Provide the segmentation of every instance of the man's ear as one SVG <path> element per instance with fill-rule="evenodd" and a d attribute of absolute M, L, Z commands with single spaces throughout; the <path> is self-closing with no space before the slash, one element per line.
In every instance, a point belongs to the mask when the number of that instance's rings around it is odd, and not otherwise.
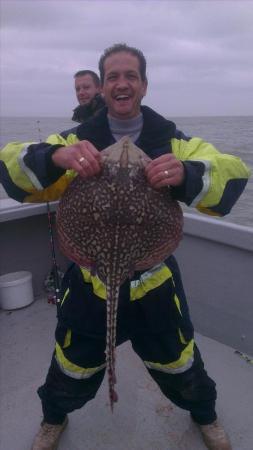
<path fill-rule="evenodd" d="M 147 91 L 148 83 L 147 78 L 143 83 L 143 87 L 142 98 L 146 95 Z"/>

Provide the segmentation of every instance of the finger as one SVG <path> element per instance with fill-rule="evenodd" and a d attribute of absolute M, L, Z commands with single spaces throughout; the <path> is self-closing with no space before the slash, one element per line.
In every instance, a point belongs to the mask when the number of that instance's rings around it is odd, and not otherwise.
<path fill-rule="evenodd" d="M 100 153 L 92 143 L 88 141 L 84 140 L 79 142 L 79 147 L 81 151 L 81 153 L 85 152 L 87 149 L 89 152 L 89 153 L 93 154 L 94 157 L 97 158 L 100 156 L 101 156 Z"/>
<path fill-rule="evenodd" d="M 82 157 L 81 157 L 78 162 L 78 165 L 76 166 L 80 175 L 84 177 L 89 177 L 97 175 L 101 170 L 101 167 L 97 162 L 96 167 L 87 160 L 86 158 Z"/>
<path fill-rule="evenodd" d="M 163 170 L 158 172 L 152 173 L 148 178 L 149 183 L 153 186 L 157 186 L 159 183 L 159 186 L 173 185 L 178 184 L 180 174 L 177 167 L 173 169 L 167 170 Z"/>
<path fill-rule="evenodd" d="M 159 158 L 159 162 L 158 159 L 155 164 L 151 164 L 151 162 L 146 169 L 146 171 L 152 174 L 157 173 L 155 172 L 170 171 L 181 166 L 181 162 L 175 158 L 173 157 L 169 159 L 168 158 L 164 159 L 163 160 Z"/>
<path fill-rule="evenodd" d="M 74 152 L 71 156 L 69 165 L 71 169 L 72 169 L 76 172 L 83 177 L 86 177 L 94 175 L 94 174 L 89 163 L 85 157 L 81 154 L 77 152 Z"/>
<path fill-rule="evenodd" d="M 163 187 L 167 187 L 175 185 L 174 181 L 174 177 L 169 178 L 167 177 L 168 178 L 153 179 L 150 183 L 153 188 L 156 189 Z"/>
<path fill-rule="evenodd" d="M 88 177 L 88 176 L 87 172 L 82 164 L 83 163 L 81 163 L 77 160 L 73 160 L 71 165 L 73 170 L 79 175 L 83 177 Z"/>
<path fill-rule="evenodd" d="M 168 172 L 167 166 L 163 164 L 159 164 L 159 165 L 149 168 L 146 172 L 147 177 L 151 180 L 154 178 L 160 179 L 165 177 L 164 176 L 164 175 L 168 176 L 169 170 Z"/>
<path fill-rule="evenodd" d="M 165 153 L 167 154 L 164 154 L 150 161 L 149 164 L 154 165 L 155 165 L 168 161 L 172 158 L 174 158 L 174 155 L 170 153 Z"/>
<path fill-rule="evenodd" d="M 81 140 L 79 149 L 82 157 L 88 162 L 88 171 L 90 172 L 98 173 L 101 169 L 101 155 L 99 151 L 88 141 L 82 141 Z M 83 159 L 81 164 L 85 165 L 85 161 Z"/>
<path fill-rule="evenodd" d="M 168 162 L 166 163 L 161 163 L 160 161 L 159 165 L 157 162 L 155 165 L 150 165 L 147 167 L 146 168 L 145 172 L 148 177 L 152 177 L 159 173 L 162 173 L 169 168 Z"/>
<path fill-rule="evenodd" d="M 89 172 L 90 175 L 99 173 L 101 169 L 101 165 L 99 161 L 93 154 L 86 150 L 86 152 L 82 154 L 81 161 L 79 160 L 84 168 Z"/>
<path fill-rule="evenodd" d="M 149 170 L 161 165 L 167 164 L 167 166 L 170 166 L 172 162 L 173 161 L 177 161 L 177 160 L 173 154 L 164 154 L 157 158 L 148 162 L 147 166 L 146 164 L 146 169 Z"/>

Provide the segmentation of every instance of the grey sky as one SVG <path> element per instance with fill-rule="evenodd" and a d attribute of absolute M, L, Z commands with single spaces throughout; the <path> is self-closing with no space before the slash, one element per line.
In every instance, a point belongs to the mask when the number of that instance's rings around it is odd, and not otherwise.
<path fill-rule="evenodd" d="M 151 1 L 95 1 L 59 1 L 9 1 L 1 1 L 1 90 L 0 111 L 2 116 L 59 116 L 70 117 L 72 109 L 77 105 L 73 85 L 73 75 L 77 70 L 89 68 L 97 71 L 98 59 L 105 48 L 117 42 L 125 42 L 141 49 L 147 58 L 149 87 L 147 97 L 142 101 L 166 116 L 223 115 L 253 115 L 253 2 L 245 0 Z"/>

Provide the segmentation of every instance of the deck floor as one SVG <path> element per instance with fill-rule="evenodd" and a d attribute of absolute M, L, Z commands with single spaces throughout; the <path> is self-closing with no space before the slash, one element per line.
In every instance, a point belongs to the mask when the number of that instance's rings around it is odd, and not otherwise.
<path fill-rule="evenodd" d="M 205 450 L 198 431 L 189 418 L 188 413 L 171 404 L 160 392 L 134 352 L 128 342 L 117 348 L 117 372 L 119 401 L 112 416 L 108 404 L 107 381 L 106 377 L 95 399 L 87 404 L 84 408 L 71 414 L 69 425 L 64 434 L 59 446 L 59 450 Z M 41 420 L 40 402 L 35 390 L 44 381 L 54 343 L 53 334 L 56 321 L 55 316 L 55 307 L 47 303 L 45 299 L 40 299 L 25 308 L 9 312 L 0 310 L 1 361 L 0 370 L 0 450 L 30 450 L 32 440 Z M 234 450 L 252 450 L 253 434 L 252 418 L 253 414 L 253 365 L 235 353 L 234 349 L 196 333 L 196 339 L 210 375 L 216 380 L 219 395 L 217 406 L 217 410 L 221 420 L 230 435 Z"/>

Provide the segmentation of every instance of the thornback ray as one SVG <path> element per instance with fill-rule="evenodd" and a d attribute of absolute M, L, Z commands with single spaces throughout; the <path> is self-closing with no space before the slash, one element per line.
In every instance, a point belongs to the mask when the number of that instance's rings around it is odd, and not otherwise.
<path fill-rule="evenodd" d="M 131 142 L 130 137 L 126 136 L 101 152 L 103 164 L 101 174 L 90 178 L 75 177 L 61 198 L 57 214 L 57 228 L 60 247 L 65 255 L 80 266 L 91 270 L 106 286 L 107 307 L 106 362 L 108 375 L 110 404 L 112 409 L 117 397 L 115 390 L 116 377 L 115 372 L 115 356 L 117 313 L 120 286 L 137 271 L 149 269 L 162 262 L 177 248 L 182 237 L 183 223 L 183 214 L 178 202 L 173 199 L 169 188 L 165 187 L 158 190 L 153 189 L 148 183 L 144 170 L 145 166 L 150 159 L 144 152 Z"/>

